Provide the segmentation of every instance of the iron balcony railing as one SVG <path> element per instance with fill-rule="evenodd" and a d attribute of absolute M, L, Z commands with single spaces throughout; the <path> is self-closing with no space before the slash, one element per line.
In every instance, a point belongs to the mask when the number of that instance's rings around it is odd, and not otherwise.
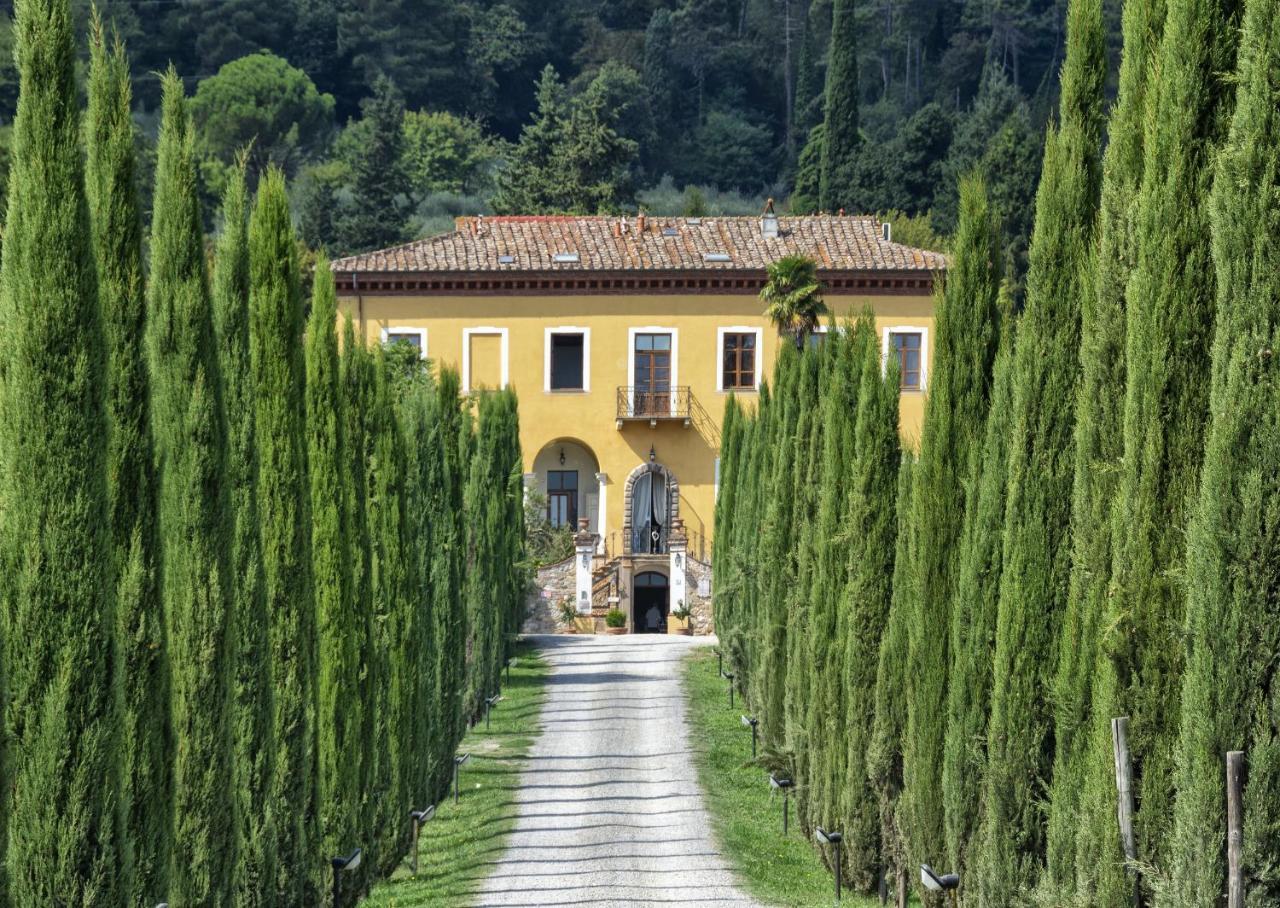
<path fill-rule="evenodd" d="M 692 396 L 690 386 L 681 386 L 659 391 L 635 386 L 619 386 L 617 396 L 617 418 L 620 422 L 624 420 L 648 420 L 652 421 L 676 419 L 688 422 L 692 414 Z"/>

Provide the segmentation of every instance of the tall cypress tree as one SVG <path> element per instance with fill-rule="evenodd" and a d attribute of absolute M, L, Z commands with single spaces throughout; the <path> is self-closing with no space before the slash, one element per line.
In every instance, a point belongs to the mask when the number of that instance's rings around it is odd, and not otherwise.
<path fill-rule="evenodd" d="M 21 0 L 16 5 L 16 61 L 20 82 L 0 290 L 0 321 L 4 326 L 0 444 L 0 554 L 8 692 L 4 728 L 9 744 L 0 827 L 7 821 L 8 896 L 12 905 L 123 903 L 131 889 L 129 852 L 120 830 L 118 745 L 119 683 L 115 654 L 115 592 L 107 481 L 107 354 L 100 309 L 82 160 L 71 12 L 67 0 Z"/>
<path fill-rule="evenodd" d="M 146 308 L 128 60 L 119 41 L 110 46 L 95 10 L 91 27 L 87 129 L 86 189 L 90 205 L 104 335 L 107 347 L 108 491 L 116 582 L 117 624 L 123 704 L 120 720 L 121 806 L 134 859 L 133 886 L 127 901 L 138 904 L 163 898 L 168 890 L 171 781 L 168 656 L 162 599 L 156 575 L 158 552 L 156 498 L 146 346 Z"/>
<path fill-rule="evenodd" d="M 159 520 L 164 543 L 161 578 L 172 659 L 172 719 L 175 738 L 171 896 L 179 904 L 223 905 L 231 892 L 235 840 L 233 802 L 226 795 L 232 784 L 228 623 L 231 593 L 229 502 L 226 480 L 226 443 L 220 375 L 206 272 L 192 127 L 180 78 L 172 69 L 163 78 L 163 112 L 150 249 L 151 263 L 148 330 L 152 368 L 156 463 L 159 482 Z"/>
<path fill-rule="evenodd" d="M 213 279 L 213 303 L 228 434 L 226 480 L 230 493 L 232 529 L 231 558 L 233 701 L 233 795 L 236 817 L 236 848 L 235 889 L 231 903 L 239 908 L 258 908 L 272 904 L 275 843 L 273 817 L 265 808 L 274 769 L 273 701 L 269 656 L 269 620 L 265 605 L 259 524 L 254 393 L 250 354 L 250 271 L 245 174 L 243 163 L 233 170 L 224 194 L 221 232 L 217 245 Z"/>
<path fill-rule="evenodd" d="M 1180 566 L 1185 562 L 1187 525 L 1199 478 L 1208 406 L 1210 343 L 1214 314 L 1214 283 L 1207 203 L 1214 155 L 1231 116 L 1239 0 L 1173 0 L 1169 4 L 1146 121 L 1143 181 L 1138 201 L 1136 263 L 1127 291 L 1127 381 L 1124 418 L 1124 457 L 1114 513 L 1112 589 L 1104 643 L 1117 676 L 1114 695 L 1094 708 L 1102 719 L 1129 714 L 1136 792 L 1139 859 L 1163 867 L 1173 801 L 1173 752 L 1176 746 L 1183 651 L 1186 588 Z"/>
<path fill-rule="evenodd" d="M 875 342 L 872 319 L 866 314 L 859 325 L 864 340 L 858 353 L 861 359 L 849 487 L 845 512 L 844 531 L 851 541 L 842 564 L 847 581 L 841 593 L 837 637 L 843 713 L 838 744 L 845 748 L 839 796 L 841 828 L 845 838 L 846 871 L 851 884 L 867 892 L 874 887 L 881 864 L 880 829 L 875 790 L 867 773 L 867 755 L 875 714 L 875 690 L 880 638 L 889 617 L 898 526 L 896 508 L 899 468 L 902 457 L 899 436 L 900 373 L 896 356 L 886 363 L 882 373 L 880 352 Z"/>
<path fill-rule="evenodd" d="M 957 591 L 952 609 L 949 640 L 951 664 L 947 700 L 947 735 L 943 751 L 942 784 L 948 867 L 956 868 L 964 881 L 974 837 L 981 817 L 981 798 L 1002 559 L 1011 412 L 1013 397 L 1013 355 L 1015 326 L 1007 282 L 1001 292 L 1001 339 L 993 369 L 993 387 L 983 446 L 973 450 L 968 475 L 964 527 L 961 545 Z"/>
<path fill-rule="evenodd" d="M 1188 658 L 1181 698 L 1181 732 L 1176 759 L 1177 802 L 1169 856 L 1169 886 L 1160 891 L 1158 905 L 1178 907 L 1218 903 L 1224 884 L 1225 801 L 1223 755 L 1228 750 L 1245 750 L 1248 770 L 1244 799 L 1244 868 L 1248 906 L 1276 904 L 1280 891 L 1273 869 L 1280 860 L 1280 759 L 1275 730 L 1275 653 L 1280 650 L 1280 614 L 1274 593 L 1280 583 L 1280 429 L 1275 418 L 1280 406 L 1274 354 L 1280 329 L 1280 210 L 1275 203 L 1280 184 L 1280 11 L 1275 0 L 1248 0 L 1244 18 L 1235 109 L 1229 136 L 1217 160 L 1210 205 L 1217 297 L 1209 428 L 1199 497 L 1188 540 Z"/>
<path fill-rule="evenodd" d="M 973 449 L 981 442 L 989 401 L 992 365 L 1000 336 L 998 307 L 1000 246 L 996 223 L 981 178 L 971 177 L 961 182 L 961 215 L 950 269 L 937 307 L 931 371 L 922 432 L 920 460 L 916 473 L 909 531 L 918 534 L 906 681 L 907 719 L 903 756 L 905 827 L 911 865 L 942 862 L 945 840 L 940 790 L 946 720 L 949 616 L 958 578 L 958 558 L 965 506 L 963 480 Z"/>
<path fill-rule="evenodd" d="M 406 511 L 409 535 L 408 545 L 412 566 L 409 608 L 413 615 L 414 651 L 413 697 L 416 705 L 410 716 L 409 735 L 412 747 L 407 795 L 411 803 L 425 803 L 429 797 L 433 751 L 431 746 L 433 733 L 438 725 L 435 668 L 434 601 L 430 586 L 436 510 L 431 492 L 434 455 L 431 433 L 435 397 L 429 378 L 419 361 L 417 379 L 405 389 L 400 404 L 406 455 Z"/>
<path fill-rule="evenodd" d="M 1051 691 L 1057 660 L 1057 631 L 1063 616 L 1070 575 L 1070 492 L 1074 477 L 1074 409 L 1079 382 L 1080 300 L 1092 289 L 1085 266 L 1091 249 L 1099 194 L 1103 90 L 1106 69 L 1101 0 L 1073 0 L 1068 11 L 1067 55 L 1063 66 L 1059 127 L 1048 129 L 1029 260 L 1026 301 L 1014 358 L 1008 481 L 986 769 L 983 825 L 975 869 L 980 904 L 1004 908 L 1020 890 L 1035 883 L 1046 852 L 1044 821 L 1038 802 L 1051 779 L 1054 733 Z"/>
<path fill-rule="evenodd" d="M 306 454 L 302 313 L 296 245 L 283 174 L 271 169 L 261 179 L 250 221 L 250 343 L 257 435 L 260 525 L 266 609 L 269 619 L 271 680 L 274 696 L 275 765 L 265 810 L 274 813 L 276 878 L 273 887 L 279 908 L 300 908 L 317 904 L 317 866 L 315 717 L 316 637 L 310 551 L 310 527 Z"/>
<path fill-rule="evenodd" d="M 459 441 L 463 428 L 459 374 L 455 370 L 444 368 L 438 374 L 437 399 L 440 414 L 433 430 L 439 434 L 440 461 L 439 517 L 435 535 L 437 542 L 432 572 L 433 613 L 436 619 L 437 653 L 437 673 L 440 679 L 441 759 L 434 773 L 433 792 L 448 784 L 451 757 L 463 734 L 462 699 L 465 671 L 466 612 L 463 606 L 464 564 L 464 519 L 463 496 L 466 466 Z"/>
<path fill-rule="evenodd" d="M 316 745 L 319 798 L 319 832 L 327 855 L 343 853 L 364 840 L 361 819 L 363 736 L 362 701 L 350 694 L 359 687 L 361 621 L 352 589 L 348 494 L 351 471 L 345 448 L 345 411 L 348 405 L 340 381 L 336 326 L 337 310 L 334 277 L 323 255 L 316 263 L 311 309 L 306 337 L 306 420 L 311 506 L 311 538 L 318 650 Z"/>
<path fill-rule="evenodd" d="M 834 0 L 828 66 L 826 76 L 825 101 L 819 193 L 819 208 L 829 211 L 854 204 L 851 197 L 853 170 L 860 141 L 859 130 L 857 51 L 857 26 L 853 0 Z"/>

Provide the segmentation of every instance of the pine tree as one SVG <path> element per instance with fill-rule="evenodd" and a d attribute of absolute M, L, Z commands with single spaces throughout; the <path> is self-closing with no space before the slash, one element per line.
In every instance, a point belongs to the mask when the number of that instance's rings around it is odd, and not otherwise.
<path fill-rule="evenodd" d="M 916 572 L 908 641 L 907 714 L 903 758 L 905 832 L 912 866 L 922 863 L 941 864 L 945 841 L 940 789 L 946 721 L 949 617 L 958 579 L 958 557 L 964 514 L 963 477 L 974 448 L 981 442 L 989 400 L 992 367 L 999 336 L 998 304 L 1000 246 L 998 232 L 982 179 L 974 177 L 962 181 L 961 217 L 949 273 L 936 309 L 932 361 L 909 527 L 919 538 L 913 562 Z"/>
<path fill-rule="evenodd" d="M 1276 904 L 1280 889 L 1272 870 L 1280 859 L 1280 753 L 1277 749 L 1274 714 L 1277 688 L 1274 666 L 1280 625 L 1274 594 L 1280 575 L 1280 489 L 1277 466 L 1280 439 L 1276 418 L 1280 398 L 1273 368 L 1280 314 L 1280 257 L 1274 240 L 1280 230 L 1280 209 L 1275 205 L 1280 179 L 1280 13 L 1275 0 L 1249 0 L 1245 7 L 1234 114 L 1229 135 L 1217 159 L 1210 204 L 1217 297 L 1210 410 L 1201 487 L 1188 538 L 1188 657 L 1181 697 L 1181 733 L 1175 760 L 1177 797 L 1169 856 L 1170 878 L 1157 903 L 1178 907 L 1218 903 L 1225 885 L 1223 754 L 1243 749 L 1248 768 L 1244 798 L 1244 875 L 1249 906 Z"/>
<path fill-rule="evenodd" d="M 242 165 L 234 169 L 224 194 L 221 233 L 217 246 L 213 280 L 213 305 L 228 431 L 226 474 L 232 518 L 231 564 L 233 697 L 232 730 L 234 761 L 233 795 L 237 825 L 235 887 L 231 903 L 239 908 L 260 908 L 269 904 L 275 870 L 273 817 L 264 809 L 274 767 L 273 698 L 270 675 L 268 619 L 265 603 L 259 526 L 254 393 L 250 356 L 250 270 L 245 171 Z"/>
<path fill-rule="evenodd" d="M 495 210 L 501 214 L 524 214 L 547 211 L 550 200 L 564 192 L 558 177 L 561 164 L 557 159 L 567 128 L 569 111 L 564 88 L 554 67 L 549 63 L 543 70 L 537 86 L 537 110 L 531 122 L 524 127 L 506 168 L 499 178 L 498 193 L 494 201 Z"/>
<path fill-rule="evenodd" d="M 146 346 L 146 313 L 141 220 L 138 201 L 128 59 L 119 41 L 110 46 L 96 11 L 91 27 L 87 126 L 86 189 L 90 206 L 107 361 L 108 455 L 108 492 L 116 582 L 116 633 L 119 646 L 123 707 L 120 717 L 121 807 L 134 861 L 133 885 L 126 901 L 139 904 L 158 900 L 168 892 L 172 758 L 169 719 L 169 670 L 162 601 L 156 573 L 158 552 L 156 498 Z"/>
<path fill-rule="evenodd" d="M 362 813 L 363 703 L 349 694 L 358 688 L 361 672 L 360 627 L 364 619 L 352 594 L 350 529 L 347 524 L 350 462 L 345 449 L 346 402 L 340 380 L 337 338 L 337 308 L 334 278 L 325 256 L 316 262 L 311 309 L 306 337 L 306 420 L 311 507 L 311 544 L 318 650 L 316 745 L 319 800 L 319 833 L 327 855 L 345 853 L 363 840 Z"/>
<path fill-rule="evenodd" d="M 129 854 L 115 797 L 121 781 L 118 759 L 119 679 L 115 656 L 115 597 L 107 474 L 107 348 L 102 325 L 82 161 L 71 12 L 67 0 L 23 0 L 16 4 L 16 62 L 21 87 L 12 140 L 13 159 L 0 286 L 0 321 L 4 326 L 0 439 L 0 572 L 8 695 L 3 736 L 8 746 L 0 829 L 7 823 L 8 897 L 12 905 L 123 903 L 131 888 Z"/>
<path fill-rule="evenodd" d="M 158 150 L 152 235 L 148 331 L 151 356 L 156 459 L 159 482 L 159 522 L 164 542 L 161 578 L 172 664 L 172 719 L 174 735 L 173 854 L 169 896 L 180 904 L 223 905 L 232 888 L 235 836 L 230 788 L 232 752 L 228 630 L 231 604 L 229 498 L 225 481 L 226 453 L 221 378 L 213 332 L 212 307 L 206 273 L 192 127 L 180 78 L 172 69 L 164 76 L 162 129 Z"/>
<path fill-rule="evenodd" d="M 300 297 L 297 253 L 283 174 L 270 169 L 260 181 L 249 225 L 250 273 L 250 343 L 257 436 L 260 525 L 266 611 L 269 618 L 271 684 L 274 694 L 275 764 L 265 810 L 274 814 L 276 879 L 273 887 L 278 908 L 300 908 L 317 904 L 317 831 L 315 723 L 316 687 L 316 634 L 311 567 L 305 422 L 302 301 Z"/>
<path fill-rule="evenodd" d="M 1003 545 L 1013 384 L 1013 354 L 1015 325 L 1007 282 L 1001 293 L 1001 338 L 994 365 L 990 412 L 981 449 L 974 448 L 968 470 L 964 528 L 960 545 L 959 578 L 951 615 L 949 643 L 951 662 L 947 698 L 947 723 L 942 765 L 942 789 L 948 863 L 966 880 L 973 842 L 981 817 L 981 803 Z"/>
<path fill-rule="evenodd" d="M 1200 473 L 1208 405 L 1210 345 L 1214 313 L 1214 293 L 1207 203 L 1215 151 L 1223 137 L 1231 113 L 1238 10 L 1237 0 L 1176 0 L 1170 3 L 1145 120 L 1143 183 L 1137 202 L 1137 259 L 1127 291 L 1127 381 L 1124 418 L 1124 455 L 1114 511 L 1112 588 L 1103 644 L 1116 673 L 1114 696 L 1095 706 L 1095 717 L 1130 716 L 1139 859 L 1163 867 L 1173 801 L 1173 754 L 1177 739 L 1180 682 L 1184 651 L 1186 531 Z"/>
<path fill-rule="evenodd" d="M 863 316 L 859 330 L 865 337 L 859 353 L 861 359 L 849 489 L 847 493 L 843 535 L 850 540 L 841 566 L 847 581 L 841 593 L 837 636 L 843 713 L 837 745 L 846 747 L 839 789 L 840 827 L 845 839 L 845 872 L 851 885 L 868 892 L 874 888 L 881 865 L 880 826 L 875 789 L 867 772 L 867 755 L 875 715 L 876 679 L 881 636 L 890 615 L 897 529 L 898 474 L 902 458 L 899 436 L 900 373 L 896 357 L 882 365 L 870 315 Z"/>
<path fill-rule="evenodd" d="M 983 820 L 974 868 L 980 904 L 1001 908 L 1036 882 L 1045 855 L 1045 819 L 1037 801 L 1051 782 L 1054 737 L 1052 693 L 1057 644 L 1070 578 L 1070 492 L 1074 477 L 1074 409 L 1078 390 L 1081 298 L 1092 289 L 1085 264 L 1092 247 L 1099 192 L 1103 94 L 1106 66 L 1101 0 L 1072 0 L 1068 14 L 1067 55 L 1063 66 L 1059 127 L 1048 129 L 1029 257 L 1026 300 L 1014 356 L 1008 482 L 989 725 Z"/>
<path fill-rule="evenodd" d="M 372 95 L 362 102 L 362 123 L 368 123 L 367 144 L 353 160 L 352 191 L 358 203 L 341 208 L 333 220 L 338 244 L 347 253 L 384 248 L 403 241 L 408 233 L 410 179 L 405 166 L 403 121 L 405 110 L 404 100 L 394 83 L 384 75 L 374 82 Z"/>
<path fill-rule="evenodd" d="M 858 98 L 859 94 L 857 63 L 857 25 L 853 0 L 834 0 L 829 60 L 826 76 L 825 104 L 819 200 L 820 209 L 828 211 L 852 205 L 855 200 L 850 197 L 858 147 L 860 143 Z"/>

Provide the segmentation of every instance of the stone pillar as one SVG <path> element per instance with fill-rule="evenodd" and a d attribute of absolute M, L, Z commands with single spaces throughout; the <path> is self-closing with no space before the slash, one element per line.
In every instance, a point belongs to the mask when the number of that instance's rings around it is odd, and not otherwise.
<path fill-rule="evenodd" d="M 687 554 L 687 537 L 682 519 L 675 518 L 668 537 L 669 561 L 669 617 L 682 603 L 687 607 L 689 603 L 686 590 Z"/>
<path fill-rule="evenodd" d="M 592 588 L 593 584 L 592 563 L 599 537 L 588 530 L 589 518 L 580 518 L 578 531 L 574 538 L 575 548 L 575 602 L 577 615 L 590 615 L 592 607 Z"/>
<path fill-rule="evenodd" d="M 597 553 L 604 554 L 604 544 L 607 537 L 607 489 L 609 482 L 608 473 L 599 472 L 594 475 L 598 485 L 598 511 L 596 525 L 599 538 Z"/>

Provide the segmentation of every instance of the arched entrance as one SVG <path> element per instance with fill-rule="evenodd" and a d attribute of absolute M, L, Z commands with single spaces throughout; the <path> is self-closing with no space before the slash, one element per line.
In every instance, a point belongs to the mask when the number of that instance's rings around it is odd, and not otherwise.
<path fill-rule="evenodd" d="M 590 532 L 601 532 L 601 485 L 598 461 L 590 448 L 577 440 L 565 438 L 548 443 L 539 452 L 533 461 L 532 468 L 538 490 L 545 498 L 545 511 L 548 522 L 553 526 L 576 529 L 580 518 L 588 518 Z"/>
<path fill-rule="evenodd" d="M 634 633 L 667 633 L 667 618 L 670 606 L 668 578 L 664 574 L 654 571 L 647 571 L 635 575 L 633 582 L 633 606 L 632 627 Z"/>
<path fill-rule="evenodd" d="M 679 515 L 679 487 L 675 476 L 661 464 L 651 459 L 649 463 L 637 467 L 628 478 L 625 489 L 626 510 L 624 516 L 624 541 L 627 553 L 634 555 L 667 555 L 670 529 Z"/>

